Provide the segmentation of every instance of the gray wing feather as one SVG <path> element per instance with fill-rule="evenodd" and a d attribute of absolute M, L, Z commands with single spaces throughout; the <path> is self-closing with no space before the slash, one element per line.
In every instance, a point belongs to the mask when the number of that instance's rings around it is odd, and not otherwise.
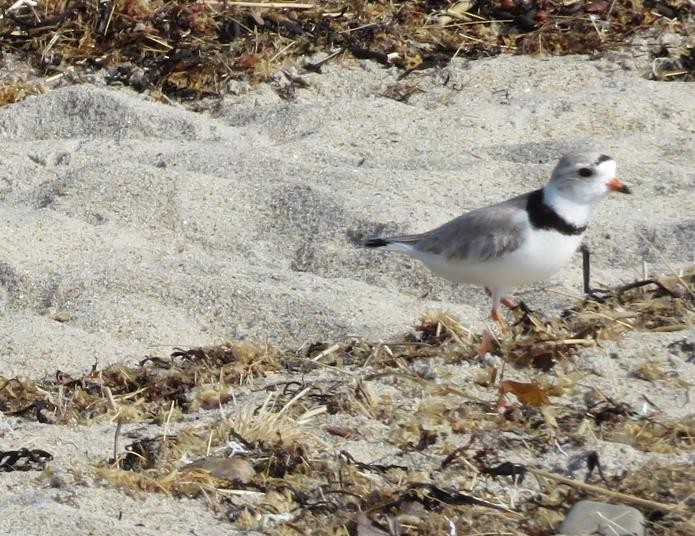
<path fill-rule="evenodd" d="M 523 233 L 526 222 L 523 211 L 526 206 L 528 193 L 498 204 L 468 212 L 435 229 L 421 234 L 390 237 L 387 241 L 412 245 L 417 250 L 433 254 L 443 255 L 447 258 L 474 261 L 483 261 L 510 253 L 519 247 L 523 239 Z"/>

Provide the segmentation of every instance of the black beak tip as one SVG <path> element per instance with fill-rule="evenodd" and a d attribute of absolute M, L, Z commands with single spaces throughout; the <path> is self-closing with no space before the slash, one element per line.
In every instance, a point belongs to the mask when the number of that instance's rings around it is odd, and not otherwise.
<path fill-rule="evenodd" d="M 632 190 L 626 185 L 624 185 L 619 189 L 620 193 L 627 194 L 632 194 Z"/>

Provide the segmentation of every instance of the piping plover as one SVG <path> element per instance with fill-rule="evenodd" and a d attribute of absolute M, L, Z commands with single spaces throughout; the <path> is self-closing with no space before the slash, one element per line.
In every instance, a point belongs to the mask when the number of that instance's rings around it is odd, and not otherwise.
<path fill-rule="evenodd" d="M 602 198 L 611 191 L 631 193 L 629 188 L 616 176 L 616 162 L 607 155 L 590 152 L 573 152 L 563 156 L 554 168 L 549 182 L 542 188 L 490 206 L 470 211 L 430 231 L 420 234 L 368 239 L 363 245 L 369 248 L 381 248 L 406 254 L 421 261 L 434 273 L 454 282 L 468 283 L 485 287 L 492 297 L 492 316 L 499 324 L 505 324 L 499 312 L 499 304 L 512 305 L 506 296 L 512 289 L 548 278 L 569 261 L 581 244 L 592 212 Z"/>

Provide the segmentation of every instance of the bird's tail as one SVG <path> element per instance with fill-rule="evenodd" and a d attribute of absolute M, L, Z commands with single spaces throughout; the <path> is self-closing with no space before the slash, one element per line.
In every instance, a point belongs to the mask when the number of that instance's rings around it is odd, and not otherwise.
<path fill-rule="evenodd" d="M 387 246 L 392 243 L 388 239 L 382 238 L 370 238 L 363 242 L 363 246 L 369 248 L 378 248 Z"/>
<path fill-rule="evenodd" d="M 401 237 L 392 237 L 388 238 L 371 238 L 363 242 L 363 246 L 369 248 L 383 248 L 386 250 L 404 253 L 412 255 L 414 250 L 413 247 L 413 242 L 401 240 Z M 410 237 L 404 237 L 406 240 Z"/>

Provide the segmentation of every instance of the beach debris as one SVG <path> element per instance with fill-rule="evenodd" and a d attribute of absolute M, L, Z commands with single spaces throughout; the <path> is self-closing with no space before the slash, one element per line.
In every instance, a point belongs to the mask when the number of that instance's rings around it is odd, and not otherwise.
<path fill-rule="evenodd" d="M 18 79 L 16 80 L 3 80 L 0 84 L 0 106 L 21 101 L 30 96 L 42 94 L 45 90 L 44 86 Z"/>
<path fill-rule="evenodd" d="M 464 0 L 458 3 L 421 0 L 406 2 L 348 2 L 337 0 L 307 4 L 292 2 L 178 1 L 167 2 L 89 2 L 78 5 L 44 0 L 17 1 L 4 8 L 0 17 L 0 40 L 6 50 L 17 51 L 51 81 L 69 80 L 103 70 L 107 84 L 124 85 L 167 99 L 189 100 L 225 95 L 232 80 L 270 81 L 291 65 L 301 65 L 300 59 L 323 53 L 327 57 L 317 63 L 303 63 L 308 72 L 319 73 L 327 60 L 337 56 L 365 59 L 402 70 L 404 75 L 423 69 L 446 66 L 454 56 L 472 59 L 503 54 L 600 54 L 642 44 L 653 58 L 652 68 L 646 75 L 655 80 L 695 80 L 695 50 L 687 38 L 693 34 L 692 2 L 679 0 L 634 2 L 598 0 L 583 2 L 550 2 L 538 0 Z M 26 81 L 0 91 L 0 104 L 16 101 L 41 90 Z"/>
<path fill-rule="evenodd" d="M 505 408 L 509 403 L 507 395 L 512 393 L 523 404 L 538 407 L 546 405 L 550 403 L 549 397 L 545 391 L 540 385 L 533 383 L 526 383 L 509 380 L 505 380 L 500 383 L 499 390 L 500 397 L 498 399 L 497 404 L 498 408 Z"/>
<path fill-rule="evenodd" d="M 686 506 L 692 491 L 691 467 L 658 459 L 636 470 L 603 476 L 595 437 L 645 453 L 684 454 L 695 447 L 695 415 L 668 417 L 651 403 L 649 411 L 605 393 L 574 366 L 581 350 L 633 331 L 676 331 L 694 326 L 695 304 L 691 295 L 695 270 L 685 270 L 601 291 L 580 301 L 559 317 L 546 317 L 527 308 L 513 309 L 509 333 L 499 334 L 472 331 L 449 313 L 428 313 L 405 336 L 389 340 L 318 341 L 288 350 L 243 340 L 212 347 L 176 348 L 167 356 L 149 355 L 136 364 L 95 365 L 82 374 L 58 371 L 52 379 L 0 378 L 0 408 L 6 415 L 39 426 L 79 426 L 111 420 L 115 429 L 113 453 L 90 463 L 90 471 L 103 485 L 180 497 L 203 497 L 212 509 L 225 512 L 234 530 L 323 532 L 396 531 L 429 534 L 482 531 L 534 535 L 560 523 L 558 508 L 567 509 L 579 499 L 609 500 L 662 514 L 652 533 L 659 536 L 692 533 Z M 585 481 L 572 479 L 525 460 L 541 459 L 551 449 L 580 450 L 589 470 Z M 653 382 L 679 382 L 664 368 L 644 360 L 630 369 Z M 9 451 L 4 465 L 37 468 L 48 458 L 37 453 L 37 464 L 21 451 Z M 692 350 L 688 339 L 678 339 L 667 350 L 684 361 Z M 470 385 L 461 385 L 456 376 L 463 369 L 471 369 Z M 601 486 L 587 482 L 593 472 L 599 471 Z M 477 352 L 483 337 L 489 338 L 484 357 Z M 130 438 L 124 449 L 118 442 Z"/>
<path fill-rule="evenodd" d="M 41 471 L 45 469 L 48 463 L 54 457 L 48 452 L 41 449 L 34 449 L 23 448 L 16 450 L 0 451 L 0 472 L 27 471 Z"/>
<path fill-rule="evenodd" d="M 504 462 L 494 467 L 481 467 L 481 473 L 493 476 L 502 476 L 511 477 L 513 481 L 519 484 L 522 483 L 527 473 L 527 469 L 525 465 L 517 463 L 508 462 Z"/>
<path fill-rule="evenodd" d="M 588 470 L 585 478 L 585 482 L 588 482 L 592 475 L 595 470 L 599 473 L 600 478 L 604 485 L 608 486 L 608 483 L 603 473 L 599 457 L 599 452 L 592 450 L 587 453 L 586 458 L 586 462 Z"/>
<path fill-rule="evenodd" d="M 142 438 L 130 444 L 125 447 L 126 453 L 117 463 L 122 469 L 131 471 L 151 469 L 161 465 L 161 460 L 168 447 L 168 442 L 176 441 L 176 437 L 164 437 L 160 436 L 151 438 Z"/>

